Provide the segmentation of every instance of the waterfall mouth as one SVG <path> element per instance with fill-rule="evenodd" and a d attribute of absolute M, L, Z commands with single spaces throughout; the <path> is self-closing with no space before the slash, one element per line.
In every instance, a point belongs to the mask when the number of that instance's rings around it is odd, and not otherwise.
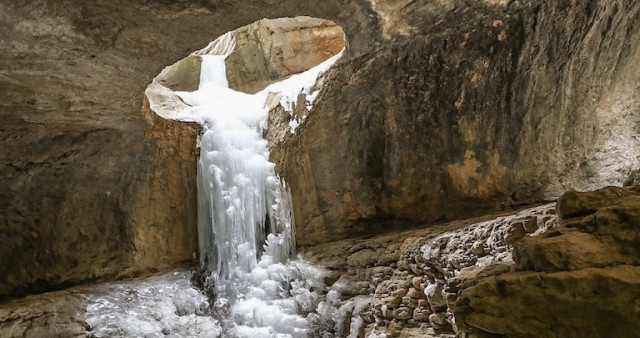
<path fill-rule="evenodd" d="M 329 21 L 304 17 L 260 21 L 223 35 L 202 49 L 162 71 L 146 89 L 151 109 L 162 117 L 201 124 L 202 132 L 198 139 L 200 154 L 198 169 L 198 206 L 199 262 L 204 274 L 202 286 L 211 296 L 213 307 L 212 312 L 221 316 L 223 329 L 229 336 L 250 337 L 281 335 L 293 337 L 306 337 L 318 329 L 322 311 L 327 312 L 331 307 L 324 301 L 328 290 L 322 283 L 327 273 L 295 258 L 295 231 L 289 193 L 285 183 L 275 172 L 275 165 L 269 161 L 268 141 L 262 138 L 268 126 L 269 113 L 285 114 L 289 117 L 288 131 L 293 133 L 306 117 L 320 91 L 322 75 L 341 57 L 344 46 L 344 35 L 338 26 Z"/>

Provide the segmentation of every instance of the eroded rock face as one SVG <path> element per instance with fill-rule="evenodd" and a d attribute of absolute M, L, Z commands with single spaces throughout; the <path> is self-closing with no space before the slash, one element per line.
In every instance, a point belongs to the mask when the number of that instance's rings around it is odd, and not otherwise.
<path fill-rule="evenodd" d="M 384 43 L 368 54 L 344 62 L 330 74 L 328 84 L 306 122 L 285 148 L 272 152 L 291 188 L 298 230 L 298 244 L 308 245 L 407 224 L 468 217 L 507 206 L 553 199 L 568 188 L 587 189 L 622 183 L 631 169 L 637 167 L 640 145 L 633 135 L 637 133 L 639 103 L 632 93 L 637 91 L 640 73 L 635 65 L 639 51 L 638 4 L 632 1 L 603 1 L 577 3 L 541 1 L 528 2 L 480 1 L 458 5 L 455 1 L 401 2 L 374 1 L 372 7 L 379 16 Z"/>
<path fill-rule="evenodd" d="M 144 89 L 163 68 L 199 49 L 225 32 L 266 17 L 279 17 L 309 14 L 331 19 L 364 17 L 362 5 L 330 1 L 315 4 L 290 1 L 273 4 L 251 1 L 233 1 L 209 3 L 201 1 L 118 1 L 104 2 L 29 0 L 20 2 L 0 1 L 0 45 L 3 52 L 0 58 L 0 85 L 3 95 L 0 105 L 0 162 L 2 166 L 0 183 L 0 298 L 54 289 L 93 280 L 119 278 L 164 269 L 179 262 L 192 260 L 197 247 L 196 220 L 196 129 L 190 125 L 161 119 L 150 112 L 144 102 Z M 375 32 L 366 20 L 354 20 L 349 26 L 351 35 L 356 29 Z M 194 83 L 194 79 L 183 79 L 182 83 Z M 341 12 L 347 8 L 353 9 L 348 15 Z"/>
<path fill-rule="evenodd" d="M 235 31 L 235 49 L 226 59 L 227 73 L 230 88 L 249 93 L 255 93 L 263 89 L 269 84 L 279 81 L 290 75 L 305 71 L 338 53 L 344 46 L 344 34 L 341 28 L 331 21 L 306 17 L 284 18 L 270 20 L 262 20 L 239 29 Z"/>
<path fill-rule="evenodd" d="M 89 326 L 85 320 L 85 300 L 83 295 L 66 291 L 62 291 L 27 297 L 0 305 L 0 332 L 3 337 L 17 338 L 22 337 L 85 337 Z"/>

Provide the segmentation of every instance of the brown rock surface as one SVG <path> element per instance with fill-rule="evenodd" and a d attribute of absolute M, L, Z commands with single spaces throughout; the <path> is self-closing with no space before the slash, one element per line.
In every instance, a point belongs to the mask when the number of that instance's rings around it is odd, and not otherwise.
<path fill-rule="evenodd" d="M 545 1 L 493 1 L 460 2 L 370 1 L 379 17 L 384 44 L 359 57 L 345 60 L 332 72 L 306 123 L 286 141 L 287 145 L 272 152 L 279 169 L 290 184 L 298 229 L 298 244 L 308 245 L 410 224 L 468 217 L 506 206 L 553 199 L 570 188 L 584 189 L 622 183 L 631 169 L 637 167 L 640 145 L 636 139 L 639 103 L 635 97 L 640 81 L 640 72 L 635 65 L 640 48 L 639 3 L 627 0 L 591 2 Z"/>
<path fill-rule="evenodd" d="M 250 93 L 258 92 L 269 84 L 280 80 L 290 75 L 299 73 L 319 64 L 340 51 L 344 46 L 344 34 L 341 28 L 331 21 L 305 17 L 283 18 L 271 20 L 262 20 L 239 29 L 235 31 L 235 50 L 226 58 L 227 74 L 230 88 Z"/>
<path fill-rule="evenodd" d="M 306 14 L 334 20 L 344 27 L 354 56 L 364 54 L 380 45 L 375 17 L 368 3 L 330 0 L 317 3 L 295 1 L 207 1 L 185 0 L 150 2 L 143 0 L 102 2 L 33 0 L 19 1 L 1 0 L 0 8 L 0 85 L 2 96 L 0 103 L 0 173 L 0 291 L 1 298 L 54 289 L 89 280 L 122 277 L 164 268 L 179 261 L 190 260 L 196 248 L 195 218 L 195 131 L 192 126 L 159 119 L 143 108 L 143 90 L 164 67 L 180 59 L 227 31 L 260 19 Z"/>
<path fill-rule="evenodd" d="M 448 223 L 429 228 L 393 233 L 367 238 L 353 238 L 309 247 L 305 253 L 305 258 L 329 269 L 339 276 L 327 281 L 331 288 L 340 293 L 344 304 L 363 297 L 371 299 L 370 305 L 363 311 L 349 313 L 349 317 L 359 317 L 366 325 L 365 336 L 372 332 L 390 337 L 405 337 L 423 334 L 453 337 L 455 323 L 451 309 L 456 300 L 457 286 L 491 273 L 508 272 L 513 264 L 511 257 L 511 245 L 506 241 L 512 230 L 525 224 L 532 231 L 524 237 L 539 236 L 558 223 L 553 204 L 523 210 L 517 213 Z M 477 255 L 477 243 L 483 247 L 482 253 Z M 488 267 L 481 270 L 475 267 Z"/>
<path fill-rule="evenodd" d="M 560 196 L 557 202 L 557 210 L 560 217 L 567 218 L 589 214 L 593 213 L 600 208 L 610 204 L 613 202 L 625 197 L 632 195 L 632 192 L 628 189 L 617 187 L 608 187 L 600 190 L 585 192 L 580 192 L 573 190 L 567 192 Z"/>
<path fill-rule="evenodd" d="M 562 221 L 559 227 L 537 237 L 528 237 L 515 244 L 513 255 L 516 264 L 510 270 L 496 269 L 465 276 L 460 281 L 458 297 L 454 311 L 459 330 L 474 335 L 492 334 L 508 336 L 565 337 L 602 337 L 607 336 L 632 337 L 640 330 L 640 313 L 637 302 L 640 297 L 640 262 L 639 258 L 640 238 L 640 195 L 635 187 L 622 189 L 605 188 L 597 191 L 580 193 L 572 190 L 560 197 L 558 205 L 574 211 L 563 213 L 576 216 Z"/>
<path fill-rule="evenodd" d="M 0 336 L 8 338 L 29 337 L 57 337 L 61 338 L 80 337 L 85 337 L 88 325 L 85 321 L 85 300 L 81 294 L 65 291 L 61 291 L 26 297 L 22 299 L 0 304 Z"/>
<path fill-rule="evenodd" d="M 2 0 L 0 4 L 0 89 L 0 140 L 0 187 L 0 298 L 36 292 L 93 279 L 119 277 L 160 269 L 192 257 L 195 246 L 195 129 L 191 126 L 162 120 L 149 113 L 143 104 L 143 90 L 161 70 L 229 30 L 263 18 L 310 15 L 334 21 L 343 28 L 349 46 L 345 59 L 328 77 L 328 84 L 299 134 L 286 136 L 287 145 L 273 153 L 292 190 L 300 244 L 306 245 L 423 222 L 466 217 L 512 205 L 551 198 L 570 187 L 590 187 L 622 182 L 632 167 L 638 167 L 637 98 L 640 74 L 637 67 L 640 3 L 628 0 L 578 2 L 560 1 L 412 1 L 370 0 L 306 2 L 293 0 L 265 1 L 88 1 Z M 608 215 L 619 217 L 614 209 Z"/>
<path fill-rule="evenodd" d="M 162 69 L 202 47 L 224 32 L 266 17 L 278 17 L 308 14 L 343 21 L 348 17 L 348 32 L 363 31 L 350 41 L 362 53 L 376 45 L 368 27 L 371 23 L 365 14 L 367 5 L 325 0 L 321 3 L 242 1 L 111 1 L 105 2 L 30 0 L 17 2 L 2 0 L 0 6 L 0 73 L 0 141 L 0 266 L 0 298 L 45 291 L 91 280 L 116 278 L 164 269 L 178 262 L 191 260 L 196 249 L 195 127 L 161 119 L 144 107 L 144 89 Z"/>
<path fill-rule="evenodd" d="M 640 267 L 621 265 L 602 269 L 590 268 L 575 271 L 544 274 L 529 272 L 519 272 L 483 278 L 462 291 L 455 312 L 459 330 L 475 335 L 482 337 L 481 332 L 510 337 L 633 337 L 640 329 L 640 315 L 637 310 L 637 301 L 640 297 Z"/>

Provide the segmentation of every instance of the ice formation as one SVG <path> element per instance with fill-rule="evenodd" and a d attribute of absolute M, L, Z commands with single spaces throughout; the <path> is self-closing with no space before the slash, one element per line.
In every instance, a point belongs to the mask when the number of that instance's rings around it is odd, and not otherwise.
<path fill-rule="evenodd" d="M 274 171 L 274 164 L 268 161 L 269 153 L 266 140 L 262 138 L 269 111 L 266 103 L 270 95 L 279 95 L 280 105 L 292 116 L 290 125 L 292 133 L 304 117 L 295 117 L 293 111 L 300 95 L 304 95 L 306 108 L 310 109 L 317 94 L 313 89 L 318 77 L 337 59 L 338 55 L 307 71 L 270 85 L 256 94 L 248 94 L 230 89 L 226 78 L 225 55 L 233 48 L 219 47 L 225 53 L 218 55 L 202 55 L 200 82 L 198 90 L 193 92 L 175 92 L 190 108 L 181 110 L 177 118 L 181 120 L 197 122 L 203 126 L 203 132 L 199 139 L 200 153 L 198 180 L 200 251 L 200 264 L 212 274 L 204 285 L 216 296 L 216 311 L 230 314 L 222 324 L 226 335 L 244 337 L 307 337 L 311 332 L 317 307 L 323 299 L 322 270 L 313 268 L 299 260 L 291 260 L 295 253 L 294 231 L 286 187 Z M 232 39 L 226 39 L 218 44 L 233 44 Z"/>
<path fill-rule="evenodd" d="M 88 296 L 87 321 L 94 336 L 187 337 L 310 337 L 335 328 L 332 317 L 341 311 L 340 299 L 335 291 L 329 292 L 323 282 L 327 272 L 295 258 L 295 238 L 287 188 L 274 171 L 274 164 L 270 162 L 267 141 L 262 138 L 269 112 L 267 100 L 278 102 L 290 117 L 290 131 L 294 132 L 305 118 L 319 92 L 316 84 L 319 76 L 339 58 L 339 54 L 307 71 L 270 85 L 256 94 L 248 94 L 230 89 L 226 76 L 225 57 L 234 50 L 235 41 L 232 33 L 227 33 L 196 54 L 202 59 L 199 88 L 192 92 L 163 90 L 163 95 L 177 95 L 183 102 L 172 105 L 170 117 L 179 120 L 200 123 L 203 131 L 198 140 L 200 155 L 198 167 L 198 214 L 200 265 L 209 274 L 203 286 L 212 299 L 192 287 L 189 272 L 181 271 L 140 281 L 110 284 Z M 363 324 L 356 319 L 350 324 L 353 331 L 359 331 Z M 304 109 L 295 109 L 298 103 L 304 103 Z M 362 307 L 351 304 L 351 310 Z"/>
<path fill-rule="evenodd" d="M 190 281 L 192 272 L 180 270 L 142 280 L 104 284 L 93 289 L 86 295 L 87 303 L 86 320 L 91 328 L 87 335 L 94 337 L 172 337 L 176 338 L 185 337 L 218 337 L 223 333 L 219 322 L 207 313 L 209 308 L 208 299 L 202 292 L 193 288 Z"/>

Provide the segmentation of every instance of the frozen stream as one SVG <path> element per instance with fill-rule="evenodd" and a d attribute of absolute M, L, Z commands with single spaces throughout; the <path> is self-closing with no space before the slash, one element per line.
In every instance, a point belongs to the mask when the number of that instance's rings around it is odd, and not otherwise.
<path fill-rule="evenodd" d="M 268 116 L 267 99 L 277 96 L 281 105 L 292 115 L 290 126 L 292 133 L 301 121 L 293 118 L 293 108 L 300 94 L 304 96 L 306 106 L 310 109 L 318 90 L 312 91 L 319 75 L 334 63 L 338 55 L 307 71 L 271 85 L 260 92 L 252 95 L 230 89 L 226 78 L 225 55 L 202 55 L 199 90 L 192 92 L 175 92 L 190 108 L 176 112 L 177 119 L 202 124 L 203 132 L 199 138 L 200 156 L 198 172 L 198 214 L 200 266 L 210 273 L 204 284 L 207 292 L 216 296 L 211 301 L 190 284 L 191 272 L 179 271 L 138 281 L 110 284 L 88 296 L 89 303 L 87 321 L 96 337 L 127 336 L 153 337 L 158 336 L 185 337 L 308 337 L 320 334 L 323 318 L 331 318 L 337 302 L 335 293 L 329 293 L 323 283 L 325 272 L 295 258 L 295 236 L 286 186 L 274 172 L 274 164 L 268 161 L 267 141 L 262 138 Z M 232 44 L 233 40 L 223 36 L 220 43 Z M 233 46 L 223 46 L 222 50 L 231 51 Z"/>

